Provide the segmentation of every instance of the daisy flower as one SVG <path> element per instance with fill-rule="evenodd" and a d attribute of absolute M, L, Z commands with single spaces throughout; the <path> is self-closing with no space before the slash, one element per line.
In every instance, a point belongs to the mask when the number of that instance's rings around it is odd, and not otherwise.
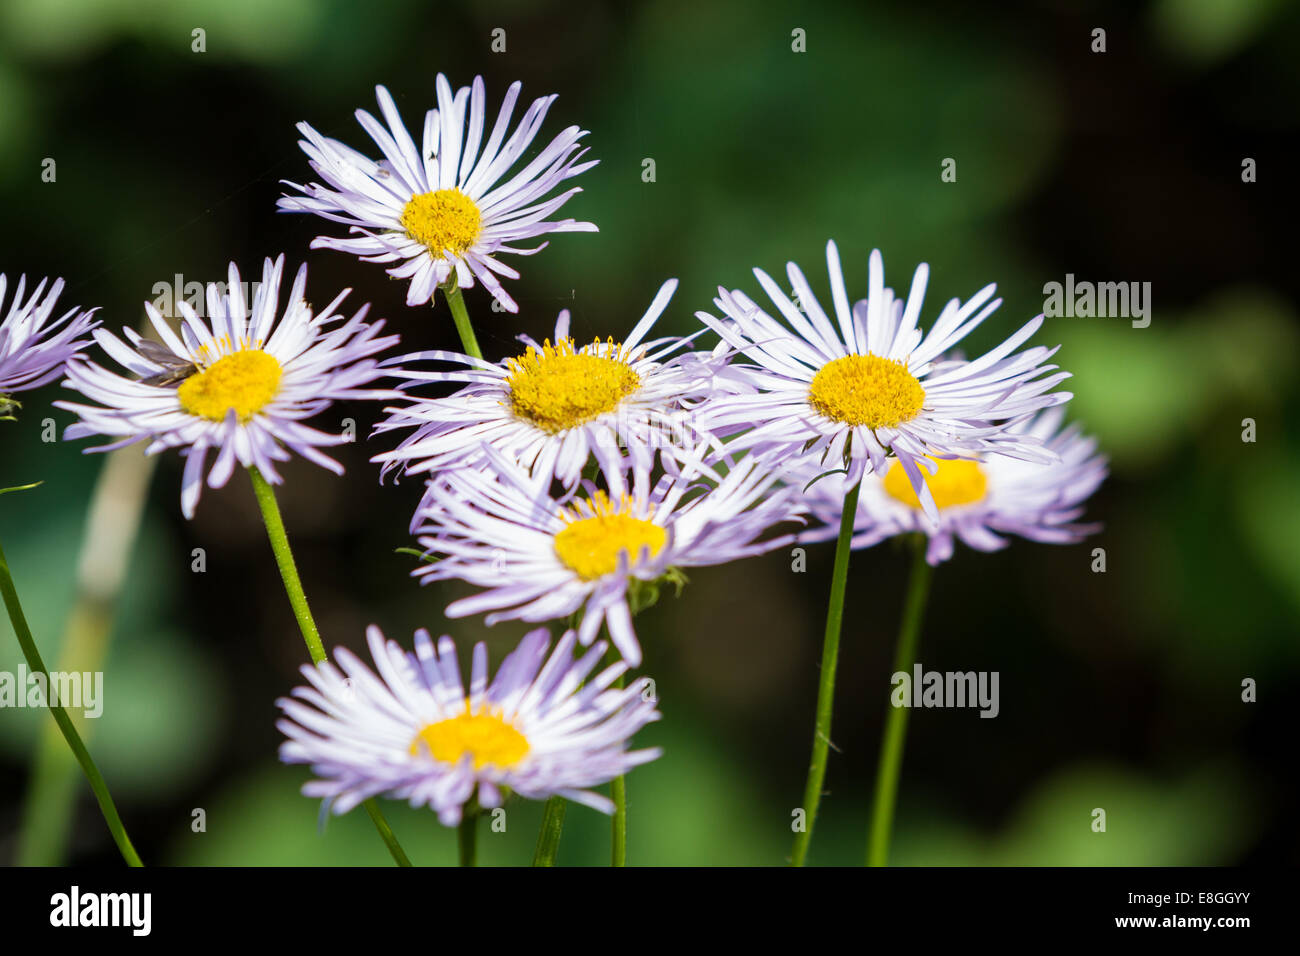
<path fill-rule="evenodd" d="M 433 372 L 405 371 L 396 374 L 415 380 L 469 383 L 449 397 L 420 399 L 404 407 L 386 409 L 391 417 L 377 426 L 376 433 L 407 428 L 415 429 L 398 447 L 371 460 L 384 463 L 385 472 L 401 464 L 406 475 L 434 473 L 457 467 L 481 467 L 486 446 L 521 465 L 543 491 L 556 479 L 572 494 L 593 453 L 605 472 L 623 470 L 624 460 L 636 468 L 650 469 L 658 449 L 663 448 L 670 465 L 681 460 L 690 462 L 701 437 L 689 430 L 688 404 L 707 395 L 713 367 L 696 352 L 679 353 L 689 340 L 682 338 L 645 339 L 678 285 L 673 279 L 662 286 L 649 308 L 622 343 L 606 340 L 580 346 L 569 333 L 569 312 L 560 312 L 552 338 L 540 344 L 523 335 L 524 353 L 495 365 L 455 352 L 426 351 L 397 359 L 405 369 L 421 359 L 451 363 L 453 370 Z"/>
<path fill-rule="evenodd" d="M 1006 424 L 1070 399 L 1070 393 L 1050 391 L 1069 375 L 1045 363 L 1057 350 L 1039 347 L 1016 351 L 1043 324 L 1041 314 L 987 354 L 970 361 L 938 360 L 1000 305 L 991 283 L 964 304 L 950 300 L 926 335 L 917 327 L 929 269 L 920 264 L 905 302 L 884 286 L 883 262 L 878 250 L 870 255 L 868 297 L 851 307 L 835 243 L 827 244 L 827 261 L 837 326 L 832 324 L 797 265 L 789 262 L 787 271 L 798 305 L 760 268 L 753 272 L 786 324 L 777 320 L 742 292 L 720 289 L 715 303 L 726 318 L 699 311 L 697 317 L 756 365 L 734 367 L 735 374 L 747 376 L 755 393 L 723 397 L 700 408 L 701 428 L 717 430 L 748 428 L 728 444 L 784 462 L 815 453 L 828 469 L 846 466 L 851 483 L 868 469 L 882 475 L 895 458 L 917 493 L 926 513 L 937 519 L 936 505 L 920 470 L 934 471 L 933 460 L 998 454 L 1044 462 L 1052 457 L 1031 434 L 1006 429 Z"/>
<path fill-rule="evenodd" d="M 585 494 L 566 504 L 536 494 L 525 473 L 489 451 L 495 473 L 461 468 L 434 480 L 421 511 L 417 538 L 432 560 L 412 572 L 425 582 L 458 578 L 485 590 L 454 602 L 445 611 L 450 618 L 488 612 L 487 624 L 510 619 L 544 623 L 583 611 L 578 633 L 581 643 L 589 646 L 604 623 L 616 647 L 631 667 L 640 665 L 642 654 L 632 624 L 633 611 L 662 579 L 682 583 L 681 568 L 721 564 L 777 548 L 793 541 L 793 534 L 764 538 L 777 524 L 798 520 L 802 512 L 797 489 L 778 485 L 778 478 L 755 459 L 745 458 L 720 477 L 699 478 L 697 471 L 665 475 L 651 488 L 648 472 L 634 469 L 630 485 L 616 472 L 608 475 L 609 493 L 585 482 Z"/>
<path fill-rule="evenodd" d="M 914 531 L 928 535 L 927 561 L 934 566 L 952 557 L 955 538 L 980 551 L 996 551 L 1009 544 L 1004 535 L 1014 535 L 1041 543 L 1072 544 L 1101 529 L 1099 525 L 1076 523 L 1083 513 L 1083 504 L 1107 476 L 1107 459 L 1096 451 L 1096 440 L 1083 435 L 1076 424 L 1060 430 L 1065 408 L 1059 405 L 1011 427 L 1014 432 L 1041 440 L 1059 458 L 1046 464 L 993 455 L 978 459 L 937 460 L 935 472 L 925 478 L 940 514 L 937 526 L 921 513 L 919 499 L 897 461 L 883 477 L 869 476 L 862 484 L 852 543 L 855 548 L 869 547 L 889 537 Z M 809 488 L 809 510 L 827 525 L 803 536 L 810 541 L 834 537 L 845 490 L 843 478 L 827 478 Z"/>
<path fill-rule="evenodd" d="M 299 687 L 277 703 L 286 716 L 276 724 L 288 739 L 279 750 L 283 762 L 310 764 L 316 777 L 302 788 L 305 796 L 324 798 L 326 808 L 340 815 L 380 793 L 433 809 L 445 826 L 459 824 L 465 804 L 475 797 L 484 808 L 499 807 L 507 790 L 538 801 L 556 795 L 612 814 L 614 803 L 589 790 L 661 755 L 659 749 L 627 750 L 628 740 L 644 726 L 660 717 L 641 680 L 624 689 L 611 686 L 628 668 L 619 661 L 591 677 L 606 647 L 602 642 L 575 659 L 575 633 L 567 632 L 548 656 L 549 635 L 545 629 L 532 630 L 505 659 L 490 682 L 486 644 L 475 645 L 468 694 L 462 680 L 455 647 L 446 635 L 435 646 L 427 631 L 416 631 L 414 654 L 406 652 L 371 625 L 366 636 L 378 675 L 345 648 L 336 650 L 337 663 L 301 667 L 310 687 Z"/>
<path fill-rule="evenodd" d="M 284 315 L 279 316 L 278 303 L 284 256 L 264 264 L 261 283 L 248 309 L 236 264 L 229 264 L 229 284 L 208 283 L 206 303 L 211 323 L 202 321 L 188 302 L 177 303 L 182 316 L 179 336 L 151 303 L 145 302 L 146 313 L 161 342 L 148 341 L 132 329 L 123 329 L 125 341 L 100 328 L 95 333 L 96 342 L 131 375 L 122 375 L 85 360 L 70 361 L 64 385 L 101 405 L 55 402 L 81 419 L 65 431 L 65 440 L 101 434 L 119 440 L 86 451 L 105 451 L 148 440 L 147 455 L 178 447 L 186 458 L 181 497 L 184 516 L 192 518 L 199 498 L 209 450 L 217 454 L 206 476 L 209 488 L 224 487 L 236 464 L 257 468 L 270 483 L 282 482 L 274 463 L 289 460 L 291 451 L 341 475 L 342 466 L 319 449 L 351 441 L 348 435 L 327 434 L 305 423 L 338 400 L 392 397 L 396 392 L 360 387 L 386 374 L 372 356 L 397 342 L 397 336 L 378 337 L 384 322 L 365 323 L 368 304 L 339 326 L 335 311 L 350 290 L 345 290 L 318 313 L 305 301 L 306 265 L 298 270 Z"/>
<path fill-rule="evenodd" d="M 60 377 L 66 363 L 88 344 L 87 336 L 98 323 L 93 319 L 94 309 L 83 311 L 75 306 L 57 319 L 52 319 L 57 300 L 64 287 L 63 279 L 57 279 L 46 289 L 48 279 L 42 279 L 25 302 L 26 276 L 19 277 L 8 312 L 0 323 L 0 417 L 19 404 L 9 397 L 14 393 L 38 388 Z M 7 276 L 0 272 L 0 311 L 4 305 L 8 284 Z"/>
<path fill-rule="evenodd" d="M 519 272 L 497 259 L 498 253 L 533 254 L 547 243 L 524 249 L 516 245 L 552 232 L 597 232 L 595 225 L 570 219 L 548 220 L 580 187 L 549 195 L 560 184 L 597 164 L 577 162 L 587 152 L 578 142 L 587 133 L 575 126 L 565 129 L 516 174 L 509 174 L 539 132 L 554 95 L 535 100 L 507 139 L 521 83 L 512 83 L 485 143 L 486 93 L 481 76 L 454 93 L 441 73 L 435 80 L 438 106 L 425 114 L 422 147 L 418 147 L 408 132 L 387 89 L 379 85 L 376 94 L 386 127 L 367 111 L 357 110 L 357 119 L 385 157 L 377 162 L 300 122 L 301 146 L 324 185 L 285 183 L 305 195 L 283 197 L 277 202 L 281 210 L 312 213 L 350 226 L 353 238 L 317 237 L 311 247 L 340 250 L 373 262 L 397 263 L 387 271 L 396 278 L 410 280 L 406 304 L 413 306 L 429 303 L 436 288 L 454 277 L 457 288 L 471 287 L 479 280 L 510 313 L 519 309 L 497 277 L 519 278 Z"/>

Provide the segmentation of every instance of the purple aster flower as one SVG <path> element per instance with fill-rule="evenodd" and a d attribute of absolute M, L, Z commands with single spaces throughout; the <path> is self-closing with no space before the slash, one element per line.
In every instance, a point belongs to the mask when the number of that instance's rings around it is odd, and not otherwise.
<path fill-rule="evenodd" d="M 800 269 L 792 262 L 786 268 L 798 305 L 761 269 L 753 272 L 785 322 L 771 316 L 741 291 L 720 289 L 715 303 L 726 318 L 699 311 L 698 318 L 755 364 L 733 366 L 731 374 L 747 377 L 753 392 L 720 398 L 701 407 L 697 419 L 702 429 L 723 433 L 745 428 L 729 442 L 729 449 L 751 449 L 782 466 L 792 466 L 796 459 L 815 455 L 827 470 L 846 467 L 853 482 L 867 469 L 883 475 L 893 459 L 900 464 L 928 513 L 935 517 L 935 505 L 920 473 L 938 459 L 997 454 L 1044 462 L 1054 457 L 1035 436 L 1005 427 L 1042 408 L 1068 401 L 1070 393 L 1050 391 L 1069 375 L 1046 363 L 1056 350 L 1038 347 L 1015 351 L 1039 329 L 1044 317 L 1037 316 L 995 349 L 968 362 L 939 359 L 1000 305 L 990 284 L 965 303 L 948 302 L 927 335 L 917 327 L 929 269 L 919 265 L 905 302 L 884 286 L 883 262 L 878 250 L 870 255 L 868 298 L 850 306 L 836 245 L 826 245 L 836 326 L 821 307 Z"/>
<path fill-rule="evenodd" d="M 1049 462 L 1031 462 L 991 454 L 978 460 L 953 459 L 935 461 L 936 470 L 925 479 L 938 509 L 938 525 L 921 512 L 919 499 L 897 461 L 884 476 L 867 476 L 861 489 L 852 542 L 855 548 L 866 548 L 895 535 L 918 532 L 928 535 L 927 561 L 934 566 L 952 557 L 956 538 L 979 551 L 995 551 L 1007 546 L 1006 534 L 1042 543 L 1072 544 L 1099 530 L 1101 525 L 1077 523 L 1086 500 L 1107 477 L 1107 459 L 1096 451 L 1096 440 L 1083 435 L 1076 424 L 1060 430 L 1065 408 L 1059 405 L 1011 428 L 1015 433 L 1038 439 L 1059 457 Z M 808 491 L 809 510 L 827 525 L 800 536 L 804 541 L 834 538 L 846 488 L 842 477 L 832 476 L 815 482 Z"/>
<path fill-rule="evenodd" d="M 459 468 L 432 481 L 419 516 L 418 541 L 435 560 L 421 565 L 413 574 L 425 581 L 461 579 L 485 590 L 454 602 L 445 611 L 450 618 L 488 612 L 488 625 L 504 620 L 550 621 L 583 611 L 578 639 L 588 646 L 605 623 L 615 646 L 632 668 L 640 664 L 642 654 L 632 623 L 633 608 L 645 596 L 643 589 L 663 581 L 683 583 L 681 568 L 720 564 L 772 550 L 793 541 L 793 534 L 771 536 L 778 525 L 799 520 L 804 510 L 797 488 L 780 486 L 777 477 L 753 458 L 742 459 L 720 477 L 710 472 L 666 474 L 652 486 L 648 472 L 634 468 L 626 485 L 620 472 L 605 473 L 608 491 L 586 481 L 583 494 L 568 504 L 537 494 L 526 473 L 489 451 L 495 472 Z"/>
<path fill-rule="evenodd" d="M 303 795 L 322 798 L 333 813 L 344 814 L 366 799 L 381 794 L 433 809 L 445 826 L 458 825 L 466 803 L 475 797 L 482 807 L 499 807 L 507 790 L 536 801 L 557 795 L 611 814 L 612 801 L 589 790 L 661 755 L 659 749 L 627 750 L 628 740 L 642 727 L 660 717 L 642 679 L 623 689 L 611 686 L 628 668 L 622 661 L 595 673 L 606 647 L 602 641 L 575 659 L 576 634 L 567 632 L 548 656 L 550 640 L 546 629 L 531 630 L 490 679 L 486 644 L 475 645 L 468 694 L 462 680 L 454 644 L 444 635 L 435 646 L 427 631 L 416 631 L 414 654 L 406 653 L 372 625 L 366 635 L 378 676 L 347 649 L 336 650 L 337 663 L 301 667 L 309 685 L 276 702 L 287 716 L 276 724 L 288 739 L 279 750 L 283 762 L 310 764 L 317 778 L 304 785 Z"/>
<path fill-rule="evenodd" d="M 497 277 L 519 278 L 518 272 L 498 259 L 501 253 L 527 255 L 541 250 L 547 243 L 528 248 L 515 245 L 553 232 L 598 231 L 592 223 L 547 219 L 580 190 L 577 186 L 550 196 L 556 187 L 597 164 L 577 162 L 588 151 L 578 143 L 587 132 L 575 126 L 565 129 L 518 172 L 509 175 L 537 135 L 555 95 L 533 101 L 507 138 L 521 83 L 511 84 L 490 133 L 486 129 L 486 91 L 481 77 L 454 93 L 441 73 L 436 81 L 438 107 L 425 113 L 422 148 L 409 135 L 389 93 L 382 85 L 375 89 L 386 127 L 365 110 L 357 110 L 357 119 L 385 156 L 377 162 L 300 122 L 298 128 L 306 139 L 300 143 L 313 169 L 327 185 L 285 183 L 305 195 L 280 198 L 281 210 L 312 213 L 351 226 L 354 238 L 318 237 L 311 246 L 351 253 L 371 262 L 395 263 L 388 274 L 409 281 L 407 305 L 429 304 L 436 288 L 453 278 L 460 289 L 481 282 L 508 312 L 519 310 Z"/>
<path fill-rule="evenodd" d="M 400 376 L 413 380 L 469 383 L 450 396 L 418 399 L 407 406 L 387 409 L 391 417 L 377 426 L 376 432 L 415 428 L 395 450 L 378 455 L 372 460 L 385 463 L 385 472 L 401 464 L 405 475 L 429 474 L 460 467 L 483 467 L 485 445 L 525 468 L 540 491 L 549 489 L 554 479 L 572 494 L 593 454 L 604 471 L 651 468 L 660 450 L 667 467 L 701 464 L 695 455 L 703 437 L 691 429 L 691 406 L 711 394 L 714 365 L 709 356 L 682 350 L 691 340 L 677 337 L 648 340 L 647 335 L 667 306 L 678 283 L 673 279 L 663 285 L 649 308 L 622 343 L 606 340 L 580 346 L 569 334 L 569 313 L 561 311 L 552 338 L 541 344 L 523 335 L 524 353 L 496 364 L 454 352 L 428 351 L 394 359 L 405 367 Z M 409 371 L 411 365 L 426 360 L 451 364 L 449 371 Z"/>
<path fill-rule="evenodd" d="M 207 285 L 208 322 L 202 321 L 188 302 L 177 303 L 183 318 L 178 336 L 151 302 L 144 307 L 161 343 L 147 340 L 132 329 L 123 329 L 125 341 L 101 329 L 94 332 L 97 343 L 131 375 L 118 374 L 84 359 L 68 363 L 65 385 L 101 405 L 55 402 L 81 419 L 66 430 L 65 440 L 100 434 L 118 440 L 86 451 L 106 451 L 147 440 L 147 454 L 178 447 L 186 458 L 181 497 L 183 514 L 192 518 L 199 498 L 209 450 L 217 455 L 206 477 L 209 488 L 224 487 L 236 465 L 256 467 L 271 484 L 282 482 L 274 463 L 287 461 L 293 452 L 341 475 L 342 466 L 319 449 L 349 442 L 351 436 L 321 432 L 305 423 L 340 399 L 388 399 L 400 393 L 361 387 L 387 374 L 372 357 L 397 342 L 397 336 L 378 337 L 384 322 L 365 323 L 367 304 L 341 325 L 335 311 L 350 290 L 346 290 L 315 314 L 305 298 L 306 266 L 299 268 L 283 316 L 277 311 L 284 260 L 264 262 L 261 284 L 248 309 L 236 265 L 229 265 L 229 285 Z"/>
<path fill-rule="evenodd" d="M 96 309 L 84 310 L 74 307 L 58 318 L 52 320 L 57 300 L 64 287 L 61 277 L 46 289 L 48 279 L 42 279 L 25 302 L 26 276 L 19 277 L 7 315 L 0 322 L 0 416 L 6 416 L 9 409 L 19 404 L 9 397 L 14 393 L 38 388 L 60 377 L 67 362 L 89 343 L 87 337 L 98 323 L 92 318 Z M 7 276 L 0 272 L 0 310 L 3 310 L 8 284 Z"/>

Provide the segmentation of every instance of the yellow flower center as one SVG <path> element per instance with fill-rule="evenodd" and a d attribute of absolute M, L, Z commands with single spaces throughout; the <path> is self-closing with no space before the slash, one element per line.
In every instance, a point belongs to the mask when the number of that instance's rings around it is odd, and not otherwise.
<path fill-rule="evenodd" d="M 487 711 L 477 714 L 467 713 L 428 725 L 420 731 L 410 745 L 411 755 L 418 755 L 423 749 L 438 761 L 454 765 L 458 765 L 466 754 L 472 755 L 474 769 L 479 770 L 488 765 L 504 769 L 514 766 L 530 752 L 528 739 L 513 726 L 496 714 Z"/>
<path fill-rule="evenodd" d="M 447 253 L 460 257 L 476 242 L 482 230 L 481 214 L 475 203 L 458 189 L 451 188 L 415 195 L 408 201 L 400 217 L 400 222 L 410 237 L 423 244 L 436 256 L 440 257 Z"/>
<path fill-rule="evenodd" d="M 185 379 L 178 388 L 178 397 L 183 408 L 192 414 L 214 421 L 223 421 L 230 410 L 234 409 L 240 421 L 245 422 L 267 405 L 278 392 L 282 371 L 281 365 L 273 356 L 259 349 L 245 349 L 222 357 L 206 369 Z"/>
<path fill-rule="evenodd" d="M 521 356 L 508 360 L 511 409 L 516 415 L 553 434 L 589 421 L 616 408 L 621 401 L 639 388 L 641 377 L 629 366 L 620 346 L 608 339 L 599 354 L 579 351 L 572 338 L 566 338 L 553 345 L 547 339 L 541 351 L 531 347 Z"/>
<path fill-rule="evenodd" d="M 983 499 L 987 492 L 987 480 L 979 464 L 970 460 L 933 459 L 938 466 L 935 475 L 930 475 L 922 468 L 922 476 L 929 487 L 939 509 L 974 503 Z M 920 509 L 921 505 L 901 464 L 895 461 L 886 475 L 883 483 L 885 491 L 893 498 L 915 509 Z"/>
<path fill-rule="evenodd" d="M 644 547 L 648 547 L 651 556 L 657 555 L 667 541 L 666 529 L 650 521 L 634 517 L 626 513 L 631 503 L 626 497 L 620 505 L 613 504 L 604 493 L 599 491 L 589 500 L 580 502 L 570 511 L 562 511 L 561 516 L 568 524 L 555 535 L 554 548 L 562 562 L 584 580 L 590 581 L 616 571 L 620 554 L 627 553 L 629 567 L 634 566 Z"/>
<path fill-rule="evenodd" d="M 810 387 L 809 402 L 819 412 L 829 418 L 851 425 L 871 428 L 894 427 L 913 418 L 921 411 L 925 398 L 925 391 L 903 362 L 886 359 L 878 356 L 853 354 L 836 359 L 823 366 L 814 377 Z"/>

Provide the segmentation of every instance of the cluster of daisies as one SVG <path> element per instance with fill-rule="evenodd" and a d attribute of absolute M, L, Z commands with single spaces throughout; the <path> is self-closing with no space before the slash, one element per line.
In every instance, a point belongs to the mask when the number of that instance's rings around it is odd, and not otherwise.
<path fill-rule="evenodd" d="M 422 582 L 457 579 L 475 590 L 447 606 L 445 615 L 550 624 L 530 632 L 492 674 L 484 644 L 475 646 L 467 685 L 451 639 L 418 632 L 410 652 L 369 629 L 371 667 L 346 650 L 303 672 L 308 683 L 282 702 L 283 760 L 311 765 L 315 778 L 303 790 L 339 814 L 378 794 L 430 807 L 450 826 L 475 807 L 497 807 L 511 792 L 530 799 L 560 796 L 609 812 L 611 801 L 592 790 L 659 754 L 629 747 L 635 733 L 660 716 L 645 682 L 624 679 L 643 660 L 634 618 L 667 585 L 682 586 L 685 568 L 723 563 L 835 534 L 848 493 L 857 488 L 853 546 L 866 547 L 902 533 L 927 535 L 931 564 L 952 556 L 955 538 L 980 551 L 1002 548 L 1010 535 L 1051 543 L 1073 543 L 1093 529 L 1077 520 L 1107 469 L 1092 440 L 1063 423 L 1065 373 L 1050 363 L 1055 350 L 1027 344 L 1043 321 L 1035 318 L 984 355 L 966 359 L 955 350 L 1000 304 L 992 284 L 921 323 L 928 267 L 918 267 L 905 297 L 887 288 L 879 252 L 847 283 L 835 243 L 826 245 L 829 309 L 793 262 L 783 283 L 756 268 L 761 299 L 722 287 L 693 335 L 656 335 L 677 285 L 666 281 L 638 321 L 612 324 L 605 339 L 579 340 L 562 311 L 544 342 L 522 337 L 517 353 L 498 361 L 450 351 L 392 352 L 397 340 L 361 309 L 344 311 L 345 290 L 319 310 L 308 304 L 304 266 L 283 297 L 284 259 L 267 260 L 251 302 L 232 263 L 227 282 L 207 286 L 205 318 L 187 301 L 168 317 L 146 302 L 149 327 L 113 335 L 77 309 L 52 319 L 61 282 L 25 298 L 21 280 L 0 333 L 0 410 L 14 392 L 58 378 L 82 399 L 55 403 L 78 417 L 65 437 L 104 436 L 98 452 L 144 441 L 148 454 L 176 448 L 184 458 L 181 510 L 192 517 L 204 486 L 221 488 L 240 465 L 280 485 L 279 464 L 296 455 L 341 473 L 327 449 L 348 439 L 320 428 L 322 411 L 343 399 L 381 401 L 386 415 L 372 436 L 381 473 L 417 478 L 424 490 L 409 526 L 423 554 L 413 573 Z M 511 85 L 490 129 L 483 81 L 454 92 L 441 75 L 418 143 L 407 130 L 388 91 L 377 88 L 382 121 L 364 110 L 356 114 L 381 156 L 370 157 L 301 123 L 302 146 L 319 181 L 293 187 L 278 206 L 344 224 L 347 235 L 318 237 L 311 244 L 387 264 L 390 275 L 408 281 L 407 305 L 428 305 L 438 293 L 481 285 L 510 313 L 519 308 L 503 284 L 520 276 L 505 258 L 539 252 L 551 232 L 596 231 L 591 223 L 553 217 L 580 188 L 567 183 L 591 167 L 577 126 L 532 148 L 554 97 L 538 98 L 515 120 L 520 84 Z M 116 369 L 86 355 L 90 337 Z"/>

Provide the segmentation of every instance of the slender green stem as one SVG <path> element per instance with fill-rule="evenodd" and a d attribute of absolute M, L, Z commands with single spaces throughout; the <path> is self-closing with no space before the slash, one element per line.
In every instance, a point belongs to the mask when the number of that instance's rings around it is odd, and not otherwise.
<path fill-rule="evenodd" d="M 614 820 L 611 824 L 611 843 L 610 866 L 628 866 L 628 778 L 620 774 L 610 785 L 610 795 L 614 803 Z"/>
<path fill-rule="evenodd" d="M 886 866 L 910 709 L 905 706 L 891 706 L 886 716 L 877 775 L 871 827 L 867 852 L 867 866 Z M 916 658 L 916 652 L 932 570 L 926 559 L 926 537 L 918 534 L 913 541 L 914 558 L 897 641 L 893 673 L 910 673 Z"/>
<path fill-rule="evenodd" d="M 277 565 L 279 569 L 287 596 L 313 663 L 319 664 L 328 659 L 318 629 L 313 619 L 299 575 L 273 488 L 256 467 L 249 467 L 249 472 Z"/>
<path fill-rule="evenodd" d="M 475 867 L 477 863 L 477 838 L 479 814 L 476 810 L 466 807 L 458 829 L 459 865 L 463 867 Z"/>
<path fill-rule="evenodd" d="M 138 445 L 108 453 L 96 480 L 77 561 L 76 590 L 63 632 L 56 669 L 66 672 L 101 672 L 109 650 L 116 612 L 158 457 L 145 455 Z M 20 866 L 56 866 L 65 863 L 81 773 L 55 722 L 44 728 L 33 762 L 24 805 L 16 862 Z M 75 711 L 71 716 L 88 748 L 92 744 L 95 720 L 78 719 Z"/>
<path fill-rule="evenodd" d="M 411 867 L 411 863 L 398 842 L 391 828 L 374 798 L 369 798 L 362 803 L 366 811 L 384 842 L 397 865 L 404 867 Z"/>
<path fill-rule="evenodd" d="M 625 867 L 627 854 L 627 795 L 625 775 L 620 775 L 611 781 L 611 798 L 615 805 L 611 823 L 611 867 Z M 606 664 L 617 663 L 621 658 L 617 649 L 611 646 L 607 654 Z M 618 677 L 611 686 L 617 688 L 625 687 L 626 672 Z"/>
<path fill-rule="evenodd" d="M 544 806 L 543 818 L 532 866 L 537 867 L 555 867 L 567 804 L 563 797 L 553 796 L 548 798 Z"/>
<path fill-rule="evenodd" d="M 791 860 L 792 866 L 803 866 L 806 861 L 823 787 L 830 742 L 835 682 L 848 568 L 860 489 L 859 482 L 847 494 L 844 501 L 833 567 L 824 638 L 812 754 L 805 790 L 803 808 L 805 812 L 803 828 L 796 833 Z"/>
<path fill-rule="evenodd" d="M 451 310 L 454 322 L 462 342 L 465 353 L 475 358 L 482 359 L 483 355 L 479 346 L 464 302 L 462 293 L 453 278 L 445 285 L 441 287 Z"/>
<path fill-rule="evenodd" d="M 611 867 L 625 867 L 627 855 L 627 796 L 625 775 L 620 775 L 611 782 L 611 797 L 615 805 L 611 828 Z"/>
<path fill-rule="evenodd" d="M 139 867 L 143 865 L 124 827 L 104 779 L 83 743 L 71 719 L 63 708 L 50 699 L 48 703 L 51 714 L 88 779 L 110 831 L 124 860 L 132 867 Z M 24 615 L 4 552 L 0 547 L 0 592 L 21 648 L 28 665 L 34 673 L 47 673 Z"/>
<path fill-rule="evenodd" d="M 303 589 L 273 488 L 256 467 L 250 467 L 249 472 L 268 535 L 289 601 L 313 663 L 318 665 L 328 659 Z M 374 798 L 364 801 L 366 810 L 397 864 L 402 867 L 412 865 L 400 846 Z"/>

